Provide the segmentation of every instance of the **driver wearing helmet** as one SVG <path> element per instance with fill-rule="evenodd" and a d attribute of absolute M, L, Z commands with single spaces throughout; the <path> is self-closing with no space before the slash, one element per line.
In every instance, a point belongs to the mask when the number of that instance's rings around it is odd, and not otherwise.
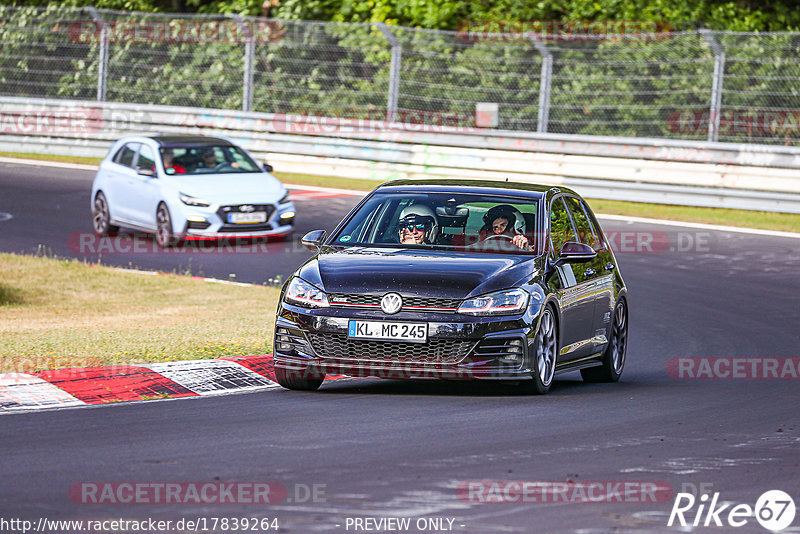
<path fill-rule="evenodd" d="M 432 244 L 436 241 L 438 226 L 438 220 L 432 209 L 424 205 L 417 204 L 403 208 L 399 216 L 399 239 L 401 244 Z"/>
<path fill-rule="evenodd" d="M 505 204 L 495 206 L 487 211 L 483 217 L 484 225 L 479 232 L 481 241 L 489 239 L 507 239 L 516 246 L 521 249 L 529 250 L 529 245 L 527 237 L 523 235 L 525 230 L 525 222 L 521 213 L 512 206 Z M 495 238 L 494 236 L 505 236 Z"/>

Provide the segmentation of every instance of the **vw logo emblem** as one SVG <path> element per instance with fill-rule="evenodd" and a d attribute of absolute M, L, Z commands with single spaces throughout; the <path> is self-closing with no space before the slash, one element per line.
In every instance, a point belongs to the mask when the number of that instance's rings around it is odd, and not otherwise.
<path fill-rule="evenodd" d="M 402 304 L 402 298 L 399 294 L 395 293 L 389 293 L 384 295 L 381 301 L 381 308 L 384 313 L 389 314 L 394 314 L 401 310 Z"/>

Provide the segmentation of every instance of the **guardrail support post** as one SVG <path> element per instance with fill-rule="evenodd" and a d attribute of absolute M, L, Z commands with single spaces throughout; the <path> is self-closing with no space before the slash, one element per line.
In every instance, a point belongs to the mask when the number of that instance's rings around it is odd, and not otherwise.
<path fill-rule="evenodd" d="M 106 99 L 108 60 L 109 38 L 108 26 L 101 18 L 96 8 L 91 5 L 86 7 L 95 23 L 100 24 L 101 30 L 99 42 L 98 59 L 97 100 L 103 103 Z"/>
<path fill-rule="evenodd" d="M 701 35 L 711 48 L 715 57 L 710 108 L 708 142 L 717 142 L 719 133 L 720 123 L 721 103 L 723 87 L 725 62 L 725 53 L 721 45 L 710 30 L 704 28 L 699 30 Z"/>
<path fill-rule="evenodd" d="M 546 133 L 548 129 L 551 86 L 552 72 L 553 56 L 544 44 L 538 38 L 538 36 L 533 36 L 533 44 L 542 57 L 542 62 L 540 78 L 539 103 L 538 102 L 537 133 Z"/>
<path fill-rule="evenodd" d="M 395 36 L 384 23 L 378 23 L 377 26 L 389 43 L 391 47 L 390 77 L 388 90 L 387 105 L 387 114 L 386 118 L 387 122 L 392 122 L 396 119 L 399 91 L 400 73 L 402 54 L 402 46 Z"/>

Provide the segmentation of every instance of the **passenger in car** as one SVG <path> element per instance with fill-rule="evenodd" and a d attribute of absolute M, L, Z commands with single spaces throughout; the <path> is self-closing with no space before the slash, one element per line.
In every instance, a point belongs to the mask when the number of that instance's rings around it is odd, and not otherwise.
<path fill-rule="evenodd" d="M 164 149 L 162 152 L 162 160 L 165 170 L 167 174 L 185 174 L 186 170 L 182 165 L 175 163 L 175 157 L 174 153 L 172 149 Z"/>
<path fill-rule="evenodd" d="M 520 212 L 508 204 L 502 204 L 490 208 L 483 217 L 484 225 L 479 232 L 481 242 L 482 241 L 495 238 L 494 236 L 502 236 L 513 243 L 517 248 L 528 250 L 530 249 L 528 239 L 524 234 L 525 225 L 525 221 Z"/>

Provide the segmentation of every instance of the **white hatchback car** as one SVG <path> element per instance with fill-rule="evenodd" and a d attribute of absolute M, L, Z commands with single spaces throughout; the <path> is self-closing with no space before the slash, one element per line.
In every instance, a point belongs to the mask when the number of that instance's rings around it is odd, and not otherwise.
<path fill-rule="evenodd" d="M 153 136 L 129 136 L 116 141 L 100 165 L 92 186 L 91 201 L 94 231 L 100 235 L 118 231 L 120 227 L 155 233 L 158 246 L 167 247 L 188 238 L 233 238 L 275 236 L 288 236 L 293 230 L 295 209 L 284 186 L 270 173 L 272 169 L 268 164 L 262 167 L 243 149 L 221 137 L 157 135 Z"/>

